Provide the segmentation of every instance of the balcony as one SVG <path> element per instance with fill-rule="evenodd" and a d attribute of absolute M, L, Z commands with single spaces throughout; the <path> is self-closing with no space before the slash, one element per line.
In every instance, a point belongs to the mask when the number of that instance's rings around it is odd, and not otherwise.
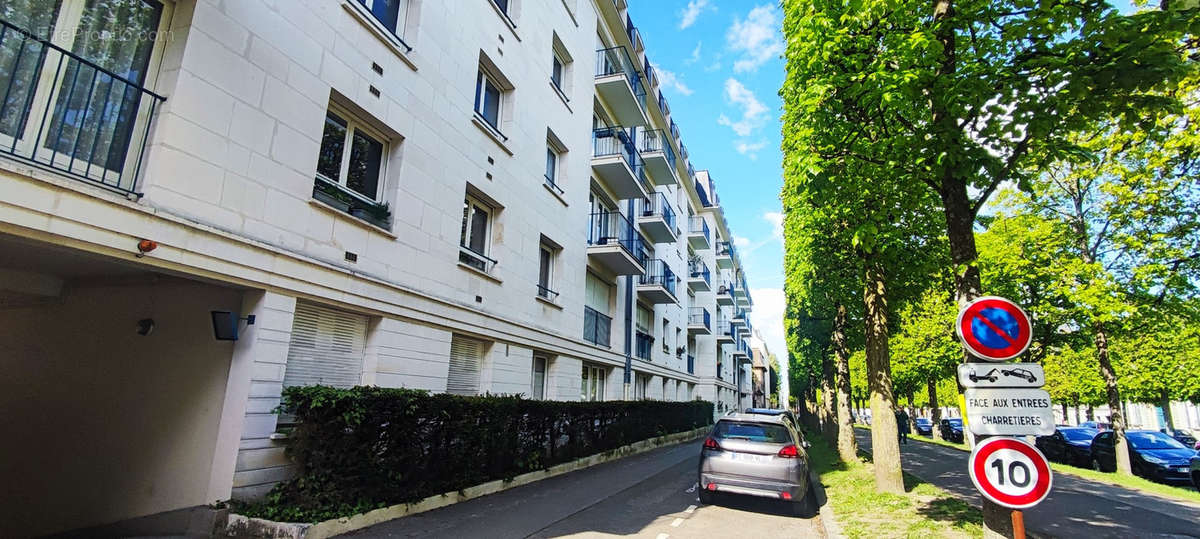
<path fill-rule="evenodd" d="M 663 193 L 653 192 L 650 197 L 640 200 L 637 217 L 637 223 L 653 243 L 674 243 L 680 231 L 677 226 L 676 214 L 668 199 Z"/>
<path fill-rule="evenodd" d="M 727 344 L 731 344 L 735 342 L 733 328 L 733 326 L 729 320 L 722 319 L 718 319 L 717 326 L 716 338 L 718 346 Z"/>
<path fill-rule="evenodd" d="M 617 123 L 630 126 L 640 126 L 648 123 L 645 113 L 646 92 L 640 75 L 625 48 L 620 46 L 597 51 L 597 64 L 595 78 L 595 85 L 597 93 L 610 108 Z"/>
<path fill-rule="evenodd" d="M 689 335 L 709 335 L 711 332 L 711 321 L 709 311 L 701 307 L 693 307 L 689 309 L 688 324 L 688 331 Z"/>
<path fill-rule="evenodd" d="M 677 297 L 676 292 L 679 279 L 671 270 L 665 261 L 657 259 L 649 259 L 646 265 L 646 272 L 639 277 L 637 291 L 639 295 L 654 304 L 660 304 L 677 303 Z"/>
<path fill-rule="evenodd" d="M 131 197 L 141 196 L 136 190 L 147 138 L 158 108 L 166 99 L 143 87 L 139 80 L 132 80 L 38 37 L 4 20 L 0 20 L 0 64 L 0 86 L 3 97 L 0 101 L 0 153 L 17 160 L 49 168 L 80 181 Z"/>
<path fill-rule="evenodd" d="M 749 318 L 743 316 L 743 323 L 737 326 L 737 330 L 738 334 L 742 337 L 749 337 L 753 330 L 752 325 L 749 320 Z"/>
<path fill-rule="evenodd" d="M 637 28 L 633 24 L 630 16 L 627 13 L 626 18 L 626 28 L 629 39 L 636 52 L 640 52 L 644 50 L 644 43 Z"/>
<path fill-rule="evenodd" d="M 716 263 L 718 268 L 723 269 L 732 269 L 734 265 L 734 247 L 732 242 L 725 241 L 717 242 L 716 253 Z"/>
<path fill-rule="evenodd" d="M 670 118 L 670 108 L 668 103 L 661 91 L 659 91 L 657 95 L 657 99 L 660 110 L 664 118 Z"/>
<path fill-rule="evenodd" d="M 615 211 L 602 211 L 589 215 L 588 240 L 588 256 L 618 275 L 640 275 L 644 273 L 646 256 L 639 236 L 635 233 L 629 219 Z"/>
<path fill-rule="evenodd" d="M 733 355 L 734 359 L 741 361 L 749 360 L 749 353 L 748 346 L 745 340 L 739 339 L 733 351 Z"/>
<path fill-rule="evenodd" d="M 652 346 L 654 339 L 651 335 L 641 330 L 637 330 L 635 333 L 635 357 L 647 361 L 651 361 Z"/>
<path fill-rule="evenodd" d="M 746 312 L 741 309 L 737 309 L 734 313 L 731 322 L 736 325 L 746 325 Z"/>
<path fill-rule="evenodd" d="M 649 187 L 641 157 L 636 148 L 630 133 L 622 127 L 606 127 L 593 130 L 593 145 L 592 168 L 597 177 L 605 183 L 620 200 L 646 198 L 652 190 Z"/>
<path fill-rule="evenodd" d="M 738 306 L 749 310 L 753 303 L 748 291 L 744 283 L 741 283 L 735 291 L 735 295 Z"/>
<path fill-rule="evenodd" d="M 698 258 L 689 261 L 688 281 L 689 289 L 694 292 L 705 292 L 711 290 L 711 277 L 709 269 L 703 261 Z"/>
<path fill-rule="evenodd" d="M 734 306 L 736 301 L 733 295 L 732 284 L 725 282 L 718 287 L 716 294 L 716 300 L 719 306 Z"/>
<path fill-rule="evenodd" d="M 638 150 L 651 179 L 655 185 L 674 185 L 678 182 L 675 172 L 676 157 L 670 143 L 664 132 L 658 128 L 651 130 L 640 130 L 637 145 Z"/>
<path fill-rule="evenodd" d="M 711 244 L 711 232 L 705 219 L 701 216 L 691 216 L 689 220 L 689 232 L 688 241 L 692 248 L 696 250 L 705 250 L 710 248 Z"/>
<path fill-rule="evenodd" d="M 611 321 L 611 317 L 603 314 L 589 307 L 584 307 L 584 340 L 595 345 L 607 348 L 610 347 Z"/>

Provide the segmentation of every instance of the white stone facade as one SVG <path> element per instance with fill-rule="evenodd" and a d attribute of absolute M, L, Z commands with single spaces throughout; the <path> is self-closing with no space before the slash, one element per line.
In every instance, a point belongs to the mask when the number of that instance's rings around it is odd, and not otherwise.
<path fill-rule="evenodd" d="M 371 11 L 371 0 L 152 0 L 156 30 L 141 85 L 166 99 L 142 116 L 128 140 L 131 153 L 141 157 L 131 183 L 108 189 L 63 172 L 60 162 L 0 150 L 0 314 L 14 316 L 95 292 L 95 287 L 161 275 L 213 289 L 209 300 L 257 321 L 241 327 L 240 340 L 217 349 L 218 372 L 203 380 L 225 388 L 199 405 L 207 444 L 189 448 L 189 486 L 168 496 L 132 496 L 118 489 L 106 494 L 119 502 L 106 513 L 31 524 L 13 533 L 51 533 L 236 497 L 257 496 L 288 475 L 275 415 L 305 305 L 337 310 L 363 323 L 357 383 L 445 391 L 455 384 L 450 351 L 456 337 L 480 343 L 478 363 L 467 382 L 475 391 L 557 399 L 707 399 L 723 411 L 745 405 L 735 383 L 749 372 L 739 325 L 729 326 L 729 342 L 719 341 L 720 323 L 751 306 L 739 260 L 728 248 L 733 240 L 707 171 L 694 171 L 621 0 L 404 0 L 393 32 Z M 383 146 L 378 158 L 357 159 L 357 137 L 338 154 L 351 204 L 386 203 L 391 218 L 375 223 L 315 198 L 314 185 L 330 143 L 328 112 Z M 629 190 L 660 193 L 675 214 L 675 226 L 643 224 L 641 198 Z M 633 248 L 612 243 L 622 230 L 590 227 L 592 213 L 607 205 L 631 221 Z M 638 156 L 603 155 L 594 133 L 625 127 Z M 653 286 L 638 286 L 652 256 L 679 278 L 671 299 Z M 158 302 L 130 309 L 128 316 L 199 300 L 173 286 L 151 288 Z M 373 197 L 348 192 L 352 169 L 363 162 L 379 166 Z M 589 307 L 611 318 L 608 347 L 588 341 Z M 467 196 L 488 215 L 481 231 L 463 224 Z M 650 130 L 658 130 L 675 162 L 653 157 Z M 638 333 L 638 304 L 650 311 L 648 354 Z M 130 444 L 176 443 L 145 431 L 130 433 Z M 48 484 L 69 485 L 103 478 L 49 474 Z M 629 56 L 629 74 L 607 65 L 621 54 L 597 52 L 617 47 Z M 63 348 L 46 357 L 65 366 L 83 359 Z M 81 0 L 64 0 L 58 24 L 80 24 L 68 14 Z M 580 374 L 590 368 L 603 377 L 592 395 Z M 183 322 L 211 332 L 206 310 Z M 588 274 L 611 287 L 589 299 Z M 692 259 L 710 271 L 707 280 L 688 271 Z M 481 71 L 496 89 L 498 105 L 490 104 Z M 692 233 L 692 214 L 706 223 L 709 234 Z M 483 247 L 478 256 L 463 246 L 467 233 Z M 48 41 L 71 51 L 71 38 L 56 35 Z M 540 259 L 543 244 L 551 253 L 545 278 Z M 548 146 L 554 150 L 554 178 L 548 178 Z M 55 261 L 59 255 L 82 261 L 69 268 Z M 141 240 L 157 242 L 143 257 L 137 247 Z M 645 84 L 644 104 L 628 89 Z M 147 394 L 148 407 L 172 395 Z M 644 183 L 630 160 L 644 160 Z M 721 292 L 732 298 L 732 306 L 717 303 Z"/>

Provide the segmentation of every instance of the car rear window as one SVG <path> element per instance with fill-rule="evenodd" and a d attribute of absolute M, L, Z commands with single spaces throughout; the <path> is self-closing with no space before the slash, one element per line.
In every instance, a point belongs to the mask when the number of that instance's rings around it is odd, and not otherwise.
<path fill-rule="evenodd" d="M 1072 441 L 1088 441 L 1093 439 L 1098 432 L 1093 430 L 1073 429 L 1065 429 L 1061 431 L 1065 439 Z"/>
<path fill-rule="evenodd" d="M 948 423 L 952 426 L 957 427 L 961 427 L 962 425 L 962 420 L 959 418 L 951 418 L 953 419 L 948 419 Z"/>
<path fill-rule="evenodd" d="M 790 435 L 786 427 L 776 424 L 729 421 L 721 421 L 716 426 L 714 436 L 720 439 L 741 439 L 758 442 L 781 443 L 791 442 Z"/>

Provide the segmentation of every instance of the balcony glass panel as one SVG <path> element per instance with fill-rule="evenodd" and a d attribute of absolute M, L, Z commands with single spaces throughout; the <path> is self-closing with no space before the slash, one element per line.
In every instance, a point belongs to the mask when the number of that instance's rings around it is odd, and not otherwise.
<path fill-rule="evenodd" d="M 611 318 L 589 307 L 585 306 L 584 310 L 585 314 L 584 319 L 584 338 L 586 341 L 599 346 L 606 347 L 610 347 Z"/>

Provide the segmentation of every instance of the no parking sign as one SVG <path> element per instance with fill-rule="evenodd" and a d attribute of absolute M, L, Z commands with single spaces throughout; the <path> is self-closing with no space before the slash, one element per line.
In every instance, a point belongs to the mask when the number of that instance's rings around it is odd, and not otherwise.
<path fill-rule="evenodd" d="M 1032 340 L 1031 324 L 1028 316 L 1018 305 L 1006 299 L 993 296 L 977 298 L 961 310 L 955 327 L 957 334 L 971 354 L 988 361 L 1004 361 L 1017 357 L 1028 348 Z"/>

